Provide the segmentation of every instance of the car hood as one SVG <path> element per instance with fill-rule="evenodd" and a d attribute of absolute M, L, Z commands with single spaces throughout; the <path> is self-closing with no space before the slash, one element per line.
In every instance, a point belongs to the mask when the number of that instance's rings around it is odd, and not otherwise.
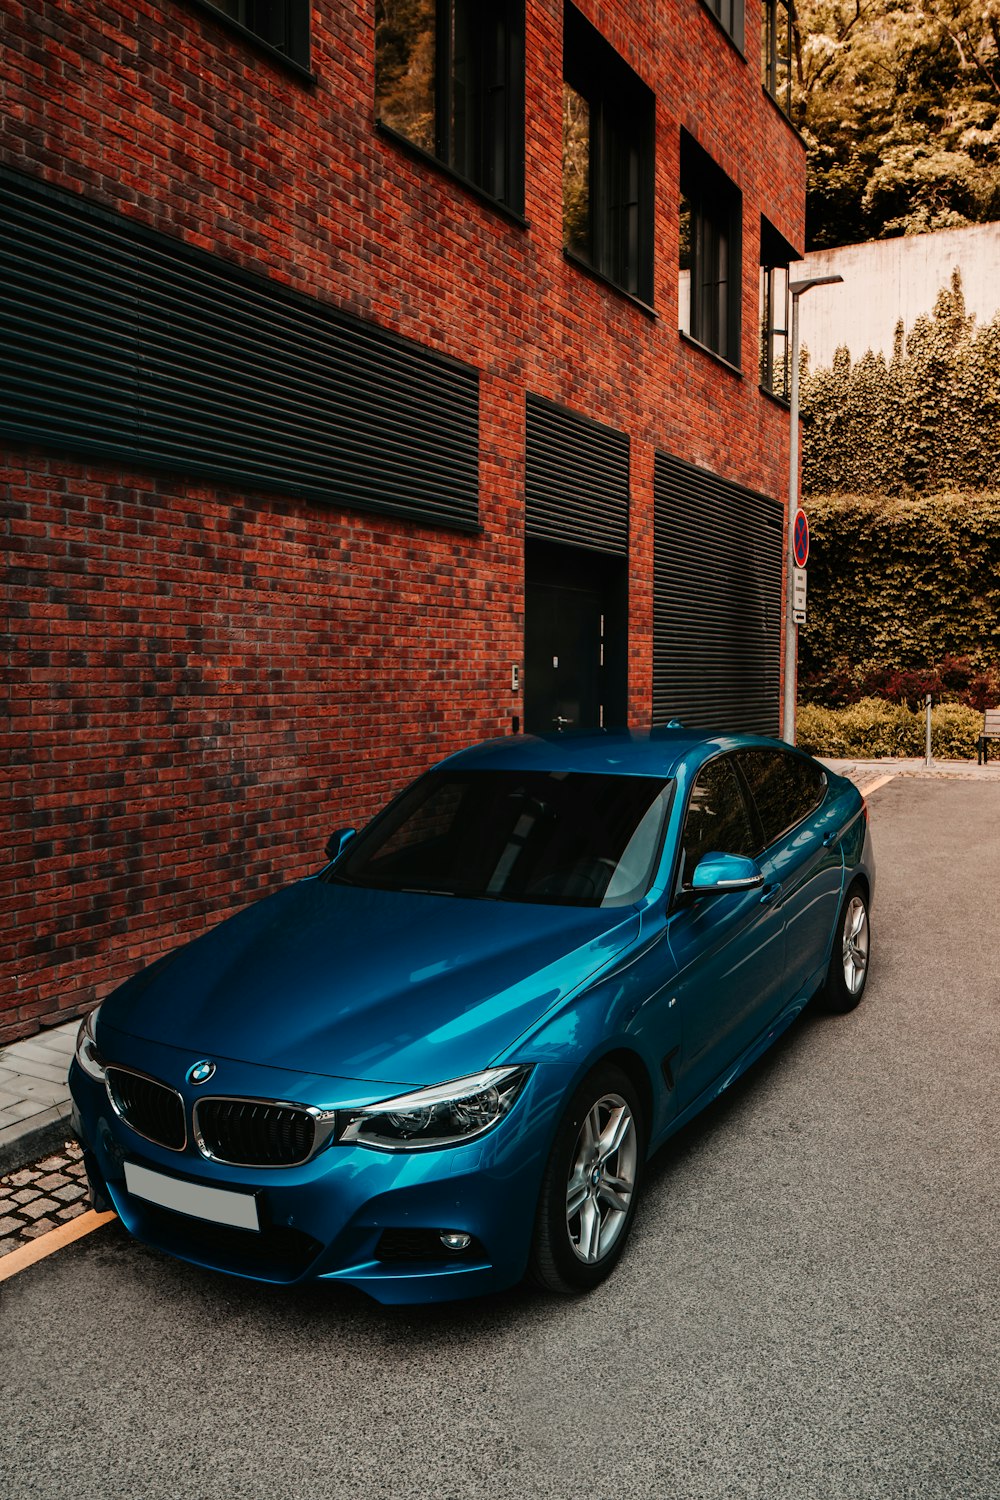
<path fill-rule="evenodd" d="M 479 1070 L 495 1059 L 541 1016 L 611 960 L 638 935 L 639 919 L 633 908 L 601 909 L 509 903 L 361 889 L 310 879 L 260 901 L 128 981 L 103 1003 L 101 1021 L 134 1037 L 209 1056 L 346 1079 L 414 1085 L 440 1082 Z"/>

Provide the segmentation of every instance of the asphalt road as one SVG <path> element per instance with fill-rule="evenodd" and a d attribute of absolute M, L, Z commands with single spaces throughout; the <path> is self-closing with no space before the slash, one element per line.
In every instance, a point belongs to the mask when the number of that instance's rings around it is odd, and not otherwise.
<path fill-rule="evenodd" d="M 473 1500 L 619 1500 L 998 1500 L 1000 1491 L 1000 1331 L 998 1317 L 1000 1168 L 997 1063 L 1000 1010 L 1000 785 L 897 779 L 870 799 L 879 871 L 871 980 L 860 1010 L 844 1019 L 807 1015 L 761 1064 L 654 1162 L 630 1251 L 612 1281 L 583 1301 L 552 1301 L 524 1290 L 444 1310 L 386 1311 L 344 1290 L 273 1293 L 185 1267 L 130 1244 L 113 1225 L 0 1286 L 0 1495 L 19 1497 L 293 1500 Z"/>

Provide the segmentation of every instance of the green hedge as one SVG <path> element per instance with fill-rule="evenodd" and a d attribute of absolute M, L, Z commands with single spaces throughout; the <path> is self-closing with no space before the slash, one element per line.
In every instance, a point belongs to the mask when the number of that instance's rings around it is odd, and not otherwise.
<path fill-rule="evenodd" d="M 813 753 L 830 757 L 871 759 L 886 756 L 924 756 L 926 747 L 926 719 L 924 711 L 912 711 L 904 705 L 868 698 L 846 708 L 830 709 L 814 704 L 800 704 L 797 716 L 797 738 L 799 745 Z M 938 759 L 967 759 L 976 756 L 976 742 L 982 731 L 983 717 L 979 712 L 956 703 L 944 703 L 931 708 L 932 756 Z"/>
<path fill-rule="evenodd" d="M 869 674 L 884 668 L 916 669 L 936 665 L 951 656 L 968 658 L 977 670 L 986 673 L 1000 665 L 1000 493 L 959 494 L 950 492 L 908 499 L 864 496 L 821 497 L 807 503 L 811 534 L 808 618 L 799 635 L 800 680 L 809 696 L 830 700 L 822 685 L 840 674 L 862 685 Z"/>

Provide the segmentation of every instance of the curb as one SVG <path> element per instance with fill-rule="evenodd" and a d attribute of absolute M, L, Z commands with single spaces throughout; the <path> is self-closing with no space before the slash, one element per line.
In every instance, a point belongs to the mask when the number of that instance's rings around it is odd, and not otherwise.
<path fill-rule="evenodd" d="M 0 1177 L 27 1166 L 62 1147 L 67 1138 L 73 1137 L 70 1122 L 70 1107 L 67 1103 L 66 1108 L 48 1112 L 49 1117 L 44 1124 L 34 1126 L 28 1131 L 15 1135 L 5 1141 L 0 1138 Z"/>

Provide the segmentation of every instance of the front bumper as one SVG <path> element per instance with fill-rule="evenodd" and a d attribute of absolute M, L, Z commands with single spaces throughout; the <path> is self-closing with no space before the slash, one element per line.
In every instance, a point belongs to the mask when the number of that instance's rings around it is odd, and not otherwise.
<path fill-rule="evenodd" d="M 483 1137 L 464 1145 L 436 1151 L 386 1153 L 356 1146 L 326 1145 L 309 1161 L 294 1167 L 243 1168 L 206 1160 L 189 1140 L 183 1151 L 171 1151 L 136 1134 L 112 1108 L 106 1089 L 74 1062 L 69 1073 L 76 1128 L 95 1195 L 105 1194 L 127 1230 L 137 1239 L 184 1260 L 227 1273 L 277 1285 L 326 1280 L 346 1283 L 390 1304 L 443 1301 L 499 1290 L 520 1281 L 526 1268 L 539 1186 L 555 1124 L 555 1097 L 535 1071 L 508 1117 Z M 127 1190 L 126 1162 L 187 1183 L 253 1195 L 258 1206 L 260 1231 L 237 1229 L 155 1205 Z M 169 1054 L 158 1069 L 149 1057 L 143 1059 L 146 1071 L 178 1084 Z M 439 1238 L 445 1232 L 471 1236 L 468 1248 L 448 1250 Z"/>

